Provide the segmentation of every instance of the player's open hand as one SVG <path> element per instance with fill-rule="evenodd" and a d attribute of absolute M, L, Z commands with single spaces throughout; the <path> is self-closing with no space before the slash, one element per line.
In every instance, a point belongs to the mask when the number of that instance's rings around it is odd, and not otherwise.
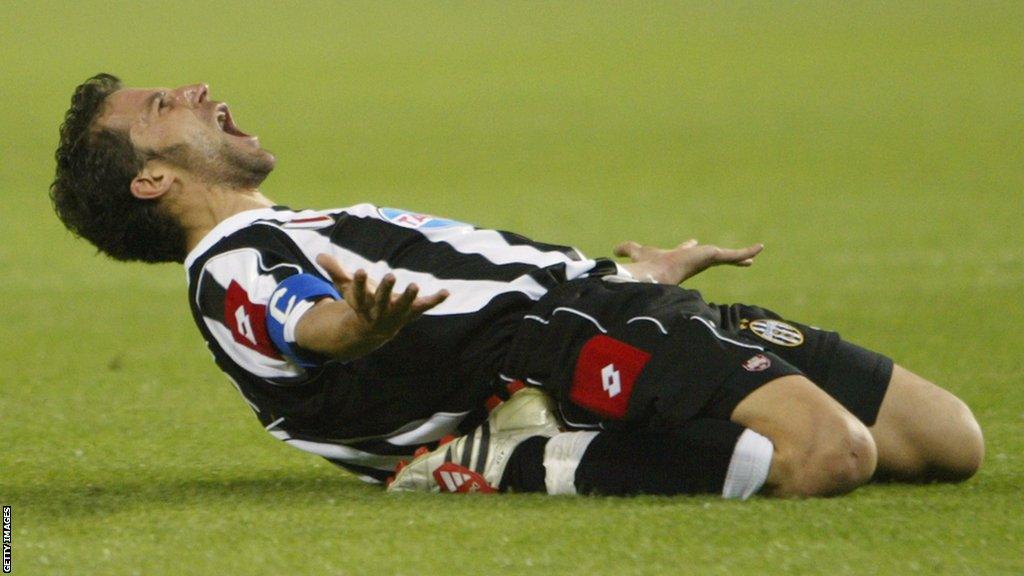
<path fill-rule="evenodd" d="M 650 246 L 644 246 L 632 241 L 623 243 L 614 248 L 614 255 L 622 257 L 628 257 L 633 263 L 624 265 L 637 280 L 669 284 L 679 284 L 712 266 L 726 264 L 745 267 L 752 265 L 754 259 L 764 248 L 763 244 L 756 244 L 742 249 L 727 249 L 712 245 L 701 245 L 694 238 L 671 249 L 662 249 Z"/>
<path fill-rule="evenodd" d="M 409 284 L 402 293 L 394 293 L 396 278 L 391 272 L 383 278 L 379 285 L 369 279 L 365 270 L 359 269 L 350 277 L 336 259 L 326 254 L 320 254 L 316 259 L 318 264 L 327 272 L 335 286 L 348 304 L 371 332 L 379 336 L 390 338 L 403 326 L 445 301 L 450 294 L 443 290 L 428 296 L 419 297 L 419 287 L 415 284 Z"/>

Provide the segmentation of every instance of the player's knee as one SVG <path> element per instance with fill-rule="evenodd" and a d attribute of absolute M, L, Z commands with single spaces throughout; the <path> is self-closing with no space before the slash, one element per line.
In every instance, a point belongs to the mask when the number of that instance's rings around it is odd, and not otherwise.
<path fill-rule="evenodd" d="M 842 494 L 870 481 L 877 465 L 877 450 L 874 440 L 865 426 L 855 418 L 849 417 L 843 423 L 838 425 L 839 429 L 829 435 L 829 440 L 821 451 L 819 456 L 821 469 L 825 471 L 825 481 L 821 487 L 824 495 Z"/>
<path fill-rule="evenodd" d="M 954 395 L 943 392 L 941 405 L 937 406 L 930 416 L 936 420 L 926 434 L 917 433 L 910 436 L 909 462 L 917 462 L 917 474 L 910 478 L 915 480 L 956 482 L 965 480 L 973 476 L 981 466 L 984 456 L 984 442 L 982 432 L 978 423 L 968 406 Z"/>
<path fill-rule="evenodd" d="M 877 449 L 869 431 L 858 421 L 847 413 L 820 419 L 813 433 L 803 440 L 802 445 L 793 446 L 787 453 L 780 454 L 780 462 L 783 472 L 777 491 L 780 495 L 803 497 L 832 496 L 847 493 L 870 480 L 877 464 Z"/>
<path fill-rule="evenodd" d="M 933 475 L 938 479 L 950 481 L 960 481 L 968 479 L 978 471 L 983 461 L 985 449 L 983 436 L 980 426 L 968 406 L 957 398 L 948 416 L 950 424 L 947 429 L 946 442 L 941 454 L 937 458 L 937 465 L 933 465 Z"/>

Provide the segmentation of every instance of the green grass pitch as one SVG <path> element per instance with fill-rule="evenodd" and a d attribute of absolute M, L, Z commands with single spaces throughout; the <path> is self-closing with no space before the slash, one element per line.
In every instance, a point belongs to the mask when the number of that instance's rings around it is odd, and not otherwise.
<path fill-rule="evenodd" d="M 0 123 L 2 127 L 0 281 L 0 504 L 12 506 L 14 574 L 830 574 L 1024 574 L 1024 143 L 1024 4 L 1018 2 L 648 3 L 16 2 L 4 2 L 0 36 Z M 367 201 L 439 214 L 604 254 L 621 239 L 668 245 L 693 237 L 730 246 L 763 240 L 768 249 L 750 270 L 715 269 L 692 283 L 712 300 L 761 303 L 880 350 L 957 393 L 973 407 L 986 433 L 988 455 L 981 473 L 963 485 L 869 485 L 846 497 L 824 500 L 727 502 L 711 497 L 605 499 L 601 498 L 389 496 L 267 436 L 209 357 L 188 313 L 181 267 L 114 264 L 64 232 L 46 199 L 59 122 L 75 85 L 97 71 L 110 71 L 139 86 L 209 81 L 213 97 L 229 101 L 238 124 L 279 155 L 279 167 L 264 186 L 269 197 L 291 206 L 332 207 Z"/>

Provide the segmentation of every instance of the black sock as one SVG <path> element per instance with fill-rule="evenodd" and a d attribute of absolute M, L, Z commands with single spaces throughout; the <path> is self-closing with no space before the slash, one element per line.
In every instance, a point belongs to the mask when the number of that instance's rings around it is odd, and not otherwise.
<path fill-rule="evenodd" d="M 593 436 L 576 465 L 574 481 L 576 493 L 612 495 L 656 494 L 663 495 L 711 493 L 722 494 L 738 442 L 747 429 L 730 421 L 715 419 L 698 419 L 669 430 L 645 430 L 622 432 L 602 432 Z M 543 492 L 547 490 L 545 456 L 549 438 L 538 436 L 526 440 L 517 447 L 511 455 L 499 488 L 503 491 L 522 492 Z M 730 483 L 729 497 L 747 497 L 760 486 L 767 474 L 771 456 L 771 445 L 766 439 L 750 431 L 751 438 L 742 460 L 749 461 L 738 466 L 738 478 Z M 761 448 L 754 459 L 759 461 L 760 471 L 750 474 L 750 443 Z"/>
<path fill-rule="evenodd" d="M 727 420 L 700 419 L 688 422 L 674 429 L 653 431 L 605 432 L 597 435 L 589 445 L 576 471 L 576 487 L 579 494 L 593 493 L 609 495 L 721 493 L 737 441 L 746 428 Z"/>
<path fill-rule="evenodd" d="M 525 492 L 545 492 L 545 475 L 544 458 L 545 448 L 549 438 L 542 436 L 535 436 L 524 441 L 516 447 L 509 459 L 499 487 L 500 491 Z"/>

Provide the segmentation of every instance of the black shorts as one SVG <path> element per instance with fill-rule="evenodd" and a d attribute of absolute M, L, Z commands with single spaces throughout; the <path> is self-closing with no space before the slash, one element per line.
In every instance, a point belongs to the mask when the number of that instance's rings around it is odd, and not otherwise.
<path fill-rule="evenodd" d="M 742 399 L 767 382 L 786 375 L 804 374 L 869 426 L 874 423 L 892 371 L 892 360 L 839 339 L 840 335 L 786 320 L 763 308 L 744 305 L 717 306 L 705 302 L 698 292 L 674 286 L 633 282 L 617 282 L 615 277 L 572 280 L 552 290 L 526 315 L 504 364 L 502 377 L 542 387 L 555 397 L 567 425 L 577 428 L 629 429 L 669 426 L 700 417 L 727 419 Z"/>

